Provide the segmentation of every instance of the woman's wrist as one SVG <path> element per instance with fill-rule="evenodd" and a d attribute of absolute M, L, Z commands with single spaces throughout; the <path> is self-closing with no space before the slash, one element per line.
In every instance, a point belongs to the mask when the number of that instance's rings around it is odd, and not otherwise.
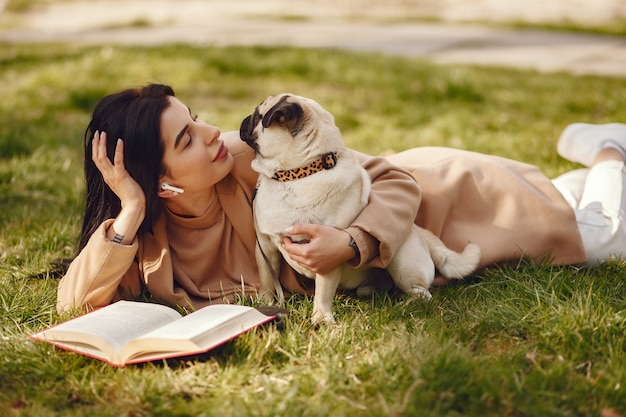
<path fill-rule="evenodd" d="M 123 207 L 118 216 L 107 231 L 107 238 L 112 242 L 126 245 L 131 244 L 139 228 L 145 217 L 145 207 L 141 205 L 127 205 Z"/>
<path fill-rule="evenodd" d="M 355 226 L 351 226 L 344 230 L 344 231 L 348 233 L 351 239 L 355 243 L 349 242 L 348 244 L 350 248 L 353 251 L 352 256 L 357 254 L 353 246 L 355 247 L 358 252 L 358 256 L 354 256 L 348 261 L 353 267 L 357 267 L 370 260 L 374 257 L 378 255 L 379 242 L 374 237 L 368 233 Z"/>

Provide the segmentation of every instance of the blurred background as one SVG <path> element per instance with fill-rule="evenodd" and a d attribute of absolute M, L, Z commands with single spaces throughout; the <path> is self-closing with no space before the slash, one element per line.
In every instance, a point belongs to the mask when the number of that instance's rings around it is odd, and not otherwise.
<path fill-rule="evenodd" d="M 436 63 L 466 63 L 484 65 L 500 65 L 551 71 L 565 70 L 575 74 L 626 75 L 626 0 L 290 0 L 0 0 L 0 43 L 52 42 L 154 46 L 181 43 L 202 46 L 254 45 L 339 48 L 356 51 L 379 52 L 429 59 Z"/>
<path fill-rule="evenodd" d="M 626 0 L 307 0 L 113 0 L 0 0 L 0 10 L 4 10 L 1 23 L 1 29 L 38 29 L 42 31 L 60 30 L 64 31 L 127 26 L 149 26 L 153 25 L 180 26 L 187 24 L 198 25 L 228 19 L 274 18 L 307 20 L 316 19 L 365 19 L 405 21 L 412 20 L 432 20 L 448 22 L 492 22 L 514 24 L 558 25 L 596 29 L 613 25 L 623 29 L 626 25 Z"/>

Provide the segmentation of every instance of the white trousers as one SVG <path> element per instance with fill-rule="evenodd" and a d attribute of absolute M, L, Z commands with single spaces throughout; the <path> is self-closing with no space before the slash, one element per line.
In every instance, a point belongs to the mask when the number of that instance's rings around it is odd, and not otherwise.
<path fill-rule="evenodd" d="M 597 164 L 592 167 L 568 172 L 554 179 L 553 183 L 562 194 L 574 210 L 589 264 L 595 265 L 610 258 L 615 257 L 626 260 L 626 172 L 624 162 L 611 160 Z"/>

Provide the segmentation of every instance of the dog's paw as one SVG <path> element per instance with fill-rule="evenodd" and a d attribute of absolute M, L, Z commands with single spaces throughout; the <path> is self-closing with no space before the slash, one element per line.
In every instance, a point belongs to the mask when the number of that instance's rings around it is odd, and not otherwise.
<path fill-rule="evenodd" d="M 314 326 L 323 325 L 332 325 L 336 324 L 336 321 L 332 313 L 333 312 L 325 312 L 317 310 L 318 311 L 314 311 L 312 316 L 311 321 Z"/>
<path fill-rule="evenodd" d="M 361 286 L 356 288 L 356 295 L 363 298 L 366 297 L 370 297 L 374 291 L 374 288 L 371 286 L 366 286 L 368 285 L 364 286 Z"/>
<path fill-rule="evenodd" d="M 416 298 L 422 299 L 425 301 L 430 301 L 432 298 L 432 294 L 426 289 L 419 287 L 413 287 L 410 291 L 411 294 Z"/>

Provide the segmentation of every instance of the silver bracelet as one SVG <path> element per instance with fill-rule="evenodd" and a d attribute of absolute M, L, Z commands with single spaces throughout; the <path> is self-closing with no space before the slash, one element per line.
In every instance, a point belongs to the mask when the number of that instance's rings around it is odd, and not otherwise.
<path fill-rule="evenodd" d="M 114 238 L 113 236 L 112 242 L 120 244 L 121 243 L 125 236 L 117 233 L 115 233 Z"/>

